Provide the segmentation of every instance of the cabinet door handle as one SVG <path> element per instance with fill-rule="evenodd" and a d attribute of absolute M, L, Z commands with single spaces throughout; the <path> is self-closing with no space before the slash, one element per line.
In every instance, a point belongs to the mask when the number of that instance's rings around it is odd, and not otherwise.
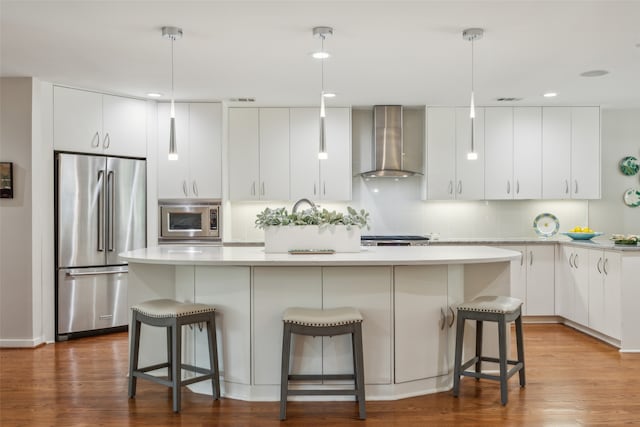
<path fill-rule="evenodd" d="M 516 194 L 519 194 L 520 187 L 519 182 L 519 180 L 517 180 L 516 183 Z"/>
<path fill-rule="evenodd" d="M 507 182 L 507 194 L 510 194 L 511 188 L 511 184 L 509 180 Z"/>
<path fill-rule="evenodd" d="M 107 149 L 108 148 L 110 147 L 110 134 L 107 132 L 105 135 L 103 142 L 103 148 Z"/>
<path fill-rule="evenodd" d="M 524 262 L 525 255 L 524 251 L 520 251 L 521 255 L 520 265 L 523 266 Z"/>
<path fill-rule="evenodd" d="M 317 193 L 317 187 L 315 182 L 314 181 L 313 191 L 314 197 Z"/>
<path fill-rule="evenodd" d="M 195 196 L 198 196 L 198 189 L 196 181 L 194 180 L 192 184 L 193 192 Z"/>
<path fill-rule="evenodd" d="M 569 185 L 568 180 L 565 180 L 565 194 L 568 194 L 569 192 Z"/>
<path fill-rule="evenodd" d="M 323 182 L 323 195 L 326 195 L 326 182 L 327 181 Z"/>
<path fill-rule="evenodd" d="M 462 192 L 462 182 L 460 179 L 458 182 L 458 194 L 461 194 Z"/>
<path fill-rule="evenodd" d="M 251 195 L 256 195 L 256 185 L 255 181 L 253 181 L 252 186 Z"/>
<path fill-rule="evenodd" d="M 449 194 L 453 194 L 453 182 L 451 179 L 449 182 L 448 188 L 448 192 Z"/>
<path fill-rule="evenodd" d="M 265 195 L 265 185 L 264 180 L 261 185 L 261 195 L 265 196 L 263 195 Z"/>
<path fill-rule="evenodd" d="M 95 148 L 96 148 L 99 146 L 100 142 L 99 132 L 97 130 L 91 141 L 91 146 Z"/>
<path fill-rule="evenodd" d="M 600 274 L 602 274 L 602 268 L 601 270 L 602 261 L 602 257 L 600 257 L 597 263 L 597 269 Z"/>
<path fill-rule="evenodd" d="M 574 180 L 575 186 L 575 194 L 578 194 L 578 181 L 576 180 Z"/>
<path fill-rule="evenodd" d="M 529 265 L 531 266 L 533 265 L 534 255 L 533 257 L 533 253 L 531 250 L 529 254 L 530 254 L 530 256 Z"/>
<path fill-rule="evenodd" d="M 571 268 L 575 268 L 575 266 L 573 264 L 573 259 L 575 255 L 575 254 L 572 253 L 569 258 L 569 264 Z"/>
<path fill-rule="evenodd" d="M 188 189 L 186 180 L 183 180 L 183 192 L 186 198 L 188 195 Z"/>
<path fill-rule="evenodd" d="M 449 324 L 448 325 L 450 329 L 454 324 L 455 320 L 455 311 L 449 306 L 448 308 L 450 313 L 451 313 Z"/>
<path fill-rule="evenodd" d="M 608 258 L 605 258 L 603 266 L 603 270 L 605 275 L 608 275 Z"/>
<path fill-rule="evenodd" d="M 579 268 L 578 263 L 578 254 L 576 253 L 574 257 L 574 266 L 575 268 Z"/>
<path fill-rule="evenodd" d="M 446 323 L 445 315 L 444 311 L 441 306 L 440 311 L 439 328 L 440 330 L 444 330 Z"/>

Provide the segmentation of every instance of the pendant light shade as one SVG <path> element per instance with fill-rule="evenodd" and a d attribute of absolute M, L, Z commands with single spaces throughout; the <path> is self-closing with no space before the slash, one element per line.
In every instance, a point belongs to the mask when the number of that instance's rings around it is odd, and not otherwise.
<path fill-rule="evenodd" d="M 325 120 L 326 116 L 325 103 L 324 78 L 324 60 L 330 56 L 324 49 L 324 42 L 327 37 L 333 34 L 333 29 L 330 27 L 313 27 L 313 36 L 321 38 L 321 50 L 313 54 L 314 58 L 317 58 L 321 60 L 321 86 L 320 109 L 320 118 L 319 125 L 320 123 L 319 136 L 319 146 L 318 159 L 323 160 L 328 159 L 328 155 L 326 147 L 326 137 Z"/>
<path fill-rule="evenodd" d="M 471 151 L 467 155 L 467 160 L 476 160 L 479 156 L 475 150 L 474 137 L 475 102 L 474 97 L 474 41 L 482 38 L 484 30 L 480 28 L 470 28 L 463 31 L 462 35 L 464 39 L 471 42 L 471 85 L 470 108 L 471 136 Z"/>
<path fill-rule="evenodd" d="M 174 43 L 176 39 L 180 39 L 183 34 L 182 28 L 165 26 L 166 27 L 162 27 L 162 36 L 169 39 L 171 42 L 171 96 L 170 119 L 169 147 L 168 160 L 178 160 L 178 156 L 175 132 L 175 116 L 174 93 Z"/>

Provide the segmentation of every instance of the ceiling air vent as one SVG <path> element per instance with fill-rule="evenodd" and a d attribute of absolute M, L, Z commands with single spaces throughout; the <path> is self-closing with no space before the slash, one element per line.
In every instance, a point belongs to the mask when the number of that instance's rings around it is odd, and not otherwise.
<path fill-rule="evenodd" d="M 504 102 L 509 102 L 520 101 L 524 98 L 510 97 L 500 97 L 495 99 L 497 100 L 495 101 Z"/>

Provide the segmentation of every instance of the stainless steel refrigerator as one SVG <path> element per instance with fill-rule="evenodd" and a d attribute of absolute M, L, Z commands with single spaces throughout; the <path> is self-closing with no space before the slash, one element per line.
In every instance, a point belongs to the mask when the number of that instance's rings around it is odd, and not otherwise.
<path fill-rule="evenodd" d="M 146 160 L 61 153 L 55 153 L 56 189 L 55 195 L 56 227 L 56 340 L 63 340 L 72 337 L 124 329 L 128 322 L 127 299 L 127 264 L 118 257 L 119 252 L 146 247 Z"/>

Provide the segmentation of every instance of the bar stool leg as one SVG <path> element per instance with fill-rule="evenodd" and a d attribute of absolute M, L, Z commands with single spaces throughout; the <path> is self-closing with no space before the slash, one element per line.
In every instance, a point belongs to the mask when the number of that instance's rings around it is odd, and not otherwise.
<path fill-rule="evenodd" d="M 176 319 L 172 326 L 173 330 L 172 355 L 172 364 L 170 369 L 172 370 L 173 394 L 173 412 L 180 412 L 181 406 L 181 366 L 182 362 L 181 358 L 182 326 Z"/>
<path fill-rule="evenodd" d="M 508 398 L 507 369 L 508 369 L 507 358 L 507 350 L 506 352 L 507 345 L 506 324 L 504 316 L 500 316 L 498 323 L 499 347 L 499 356 L 500 378 L 501 399 L 501 403 L 503 406 L 507 404 Z"/>
<path fill-rule="evenodd" d="M 172 328 L 170 327 L 166 327 L 167 355 L 167 361 L 169 365 L 168 370 L 168 381 L 172 381 L 173 377 L 172 366 L 172 342 L 173 344 L 172 335 Z"/>
<path fill-rule="evenodd" d="M 129 373 L 128 394 L 130 398 L 134 397 L 136 393 L 137 377 L 133 375 L 133 372 L 138 369 L 139 346 L 141 323 L 138 318 L 136 310 L 132 314 L 132 324 L 130 348 Z"/>
<path fill-rule="evenodd" d="M 285 420 L 286 416 L 288 392 L 288 382 L 290 357 L 291 335 L 291 323 L 284 323 L 283 336 L 282 358 L 281 373 L 281 387 L 280 410 L 280 420 Z"/>
<path fill-rule="evenodd" d="M 521 387 L 524 387 L 526 383 L 525 374 L 525 359 L 524 352 L 523 335 L 522 318 L 521 313 L 515 320 L 516 331 L 517 351 L 517 355 L 518 361 L 523 365 L 519 372 L 519 382 Z"/>
<path fill-rule="evenodd" d="M 456 341 L 455 348 L 454 369 L 453 396 L 458 397 L 459 393 L 462 358 L 463 342 L 464 330 L 465 322 L 465 318 L 459 311 L 458 314 L 456 330 Z"/>
<path fill-rule="evenodd" d="M 215 320 L 215 314 L 213 311 L 210 316 L 210 320 L 207 321 L 207 330 L 209 349 L 210 368 L 213 374 L 212 382 L 213 394 L 214 400 L 218 400 L 221 396 L 218 365 L 217 342 Z"/>
<path fill-rule="evenodd" d="M 483 320 L 476 320 L 476 354 L 477 360 L 475 366 L 475 373 L 480 373 L 481 372 L 483 343 Z M 479 381 L 481 379 L 476 377 L 476 381 Z"/>
<path fill-rule="evenodd" d="M 354 356 L 356 368 L 354 378 L 356 386 L 356 396 L 359 406 L 359 415 L 360 419 L 366 419 L 365 396 L 364 373 L 363 351 L 361 323 L 354 323 L 354 331 L 352 335 L 352 339 L 355 343 L 355 351 Z"/>

